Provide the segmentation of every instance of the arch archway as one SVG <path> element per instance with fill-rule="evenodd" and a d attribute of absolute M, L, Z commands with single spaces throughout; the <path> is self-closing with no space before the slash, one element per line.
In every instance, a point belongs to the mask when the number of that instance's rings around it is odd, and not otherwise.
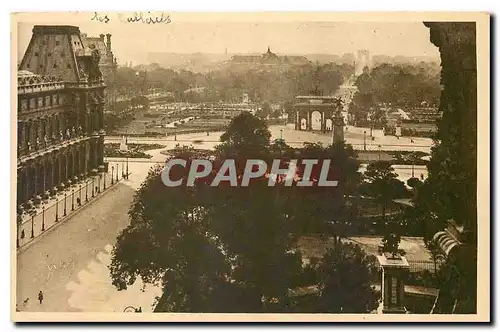
<path fill-rule="evenodd" d="M 332 119 L 326 119 L 325 123 L 325 127 L 327 131 L 331 131 L 333 128 L 333 123 Z"/>
<path fill-rule="evenodd" d="M 314 130 L 321 130 L 322 128 L 322 114 L 318 111 L 313 111 L 311 114 L 311 129 Z"/>
<path fill-rule="evenodd" d="M 300 121 L 300 130 L 307 130 L 307 120 L 305 118 L 301 118 Z"/>
<path fill-rule="evenodd" d="M 60 165 L 61 161 L 59 154 L 54 159 L 53 168 L 54 166 L 53 188 L 59 185 L 60 183 L 61 175 L 60 177 L 61 167 Z"/>

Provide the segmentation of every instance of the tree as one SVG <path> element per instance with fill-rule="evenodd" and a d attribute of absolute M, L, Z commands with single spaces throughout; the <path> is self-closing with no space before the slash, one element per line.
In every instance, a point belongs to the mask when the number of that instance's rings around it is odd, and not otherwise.
<path fill-rule="evenodd" d="M 267 101 L 262 104 L 261 108 L 257 110 L 256 114 L 259 118 L 264 119 L 271 115 L 271 108 L 269 102 L 268 103 Z"/>
<path fill-rule="evenodd" d="M 330 248 L 322 259 L 318 271 L 321 293 L 318 303 L 318 312 L 343 313 L 366 313 L 370 312 L 376 308 L 378 304 L 378 296 L 371 285 L 377 272 L 377 265 L 375 256 L 368 256 L 358 245 L 350 243 L 344 243 L 339 241 L 333 248 Z"/>
<path fill-rule="evenodd" d="M 389 203 L 394 199 L 404 197 L 408 194 L 403 182 L 397 179 L 397 175 L 392 167 L 390 162 L 382 161 L 376 161 L 368 165 L 364 176 L 367 181 L 365 185 L 365 190 L 370 196 L 374 197 L 381 206 L 384 223 L 386 222 L 386 211 Z"/>
<path fill-rule="evenodd" d="M 303 147 L 294 151 L 293 158 L 304 159 L 317 159 L 318 163 L 313 168 L 311 175 L 311 180 L 318 180 L 324 160 L 330 160 L 330 167 L 328 171 L 328 180 L 338 180 L 337 187 L 294 187 L 287 189 L 288 203 L 288 209 L 297 234 L 302 234 L 310 232 L 317 232 L 324 233 L 328 231 L 327 221 L 340 221 L 344 222 L 350 220 L 350 214 L 345 203 L 350 200 L 354 194 L 361 179 L 361 175 L 358 171 L 360 165 L 356 157 L 356 152 L 342 141 L 326 147 L 319 143 L 305 143 Z M 298 176 L 302 176 L 303 166 L 299 162 Z"/>
<path fill-rule="evenodd" d="M 161 181 L 161 167 L 152 169 L 136 195 L 129 214 L 132 223 L 119 236 L 112 255 L 111 274 L 114 286 L 122 290 L 139 278 L 145 282 L 162 285 L 163 293 L 155 310 L 160 311 L 207 312 L 251 312 L 288 311 L 288 289 L 294 287 L 301 270 L 301 256 L 292 251 L 291 227 L 284 207 L 286 198 L 277 188 L 268 187 L 266 178 L 253 182 L 251 186 L 238 188 L 222 186 L 212 187 L 202 180 L 196 181 L 193 187 L 166 187 Z M 231 151 L 239 155 L 248 147 L 246 143 L 256 141 L 264 147 L 267 143 L 244 132 L 229 132 L 226 137 Z M 179 148 L 174 157 L 184 159 L 189 164 L 196 155 L 196 150 Z M 171 168 L 171 178 L 183 178 L 188 174 L 185 167 Z M 248 141 L 243 141 L 239 134 L 244 134 Z"/>
<path fill-rule="evenodd" d="M 230 156 L 243 159 L 253 158 L 260 156 L 267 155 L 270 144 L 270 140 L 271 134 L 265 122 L 257 117 L 248 112 L 243 112 L 232 119 L 224 134 L 221 135 L 220 139 L 222 143 L 216 147 L 216 151 L 221 154 L 226 156 Z"/>
<path fill-rule="evenodd" d="M 291 122 L 293 122 L 295 118 L 295 115 L 293 101 L 289 101 L 291 100 L 284 102 L 283 108 L 287 116 L 287 120 Z"/>
<path fill-rule="evenodd" d="M 399 249 L 398 249 L 401 238 L 400 234 L 394 233 L 390 233 L 386 234 L 382 240 L 382 248 L 383 252 L 392 254 L 394 258 L 399 252 Z"/>
<path fill-rule="evenodd" d="M 197 312 L 211 310 L 208 306 L 210 295 L 217 289 L 225 284 L 231 268 L 219 247 L 219 243 L 204 221 L 205 213 L 192 191 L 184 187 L 168 188 L 162 183 L 160 166 L 151 169 L 145 181 L 135 195 L 129 213 L 130 225 L 121 232 L 113 249 L 110 271 L 113 284 L 119 289 L 124 289 L 131 285 L 140 277 L 146 283 L 162 285 L 164 301 L 161 306 L 167 311 L 180 311 Z"/>

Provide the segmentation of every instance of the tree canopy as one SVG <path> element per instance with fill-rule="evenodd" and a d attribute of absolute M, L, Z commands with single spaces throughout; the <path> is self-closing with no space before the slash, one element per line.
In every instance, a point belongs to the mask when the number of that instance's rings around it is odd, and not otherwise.
<path fill-rule="evenodd" d="M 289 291 L 300 285 L 303 272 L 301 255 L 295 247 L 295 239 L 306 232 L 308 223 L 320 224 L 341 211 L 344 190 L 349 191 L 359 178 L 352 148 L 339 144 L 325 148 L 319 145 L 308 145 L 294 152 L 282 141 L 279 148 L 302 157 L 331 158 L 336 168 L 347 172 L 338 178 L 340 193 L 333 190 L 316 191 L 309 188 L 286 187 L 279 180 L 275 187 L 267 186 L 268 177 L 257 178 L 247 187 L 209 186 L 206 181 L 196 180 L 193 186 L 166 187 L 162 181 L 162 166 L 153 167 L 135 196 L 129 212 L 130 224 L 119 236 L 113 251 L 110 269 L 113 283 L 118 289 L 124 289 L 140 278 L 145 282 L 159 285 L 164 289 L 155 311 L 202 312 L 293 312 Z M 365 294 L 362 299 L 347 295 L 333 304 L 325 294 L 317 304 L 317 311 L 367 312 L 372 292 L 366 284 L 370 263 L 361 250 L 344 246 L 326 258 L 321 281 L 326 295 L 339 290 L 332 284 L 335 277 L 328 270 L 329 261 L 339 259 L 338 272 L 346 284 L 355 287 L 350 291 Z M 215 157 L 214 163 L 234 154 L 243 158 L 245 152 L 258 153 L 266 159 L 277 155 L 270 141 L 270 134 L 264 122 L 249 113 L 242 113 L 232 121 L 213 156 L 205 155 L 205 159 Z M 194 158 L 204 158 L 191 149 L 179 148 L 171 158 L 183 158 L 190 164 Z M 186 168 L 176 168 L 173 177 L 186 176 Z M 347 280 L 354 271 L 359 274 L 358 282 Z"/>

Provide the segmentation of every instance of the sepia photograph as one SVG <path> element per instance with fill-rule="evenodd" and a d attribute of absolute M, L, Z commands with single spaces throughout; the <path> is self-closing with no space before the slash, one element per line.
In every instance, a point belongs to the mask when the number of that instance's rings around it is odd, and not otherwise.
<path fill-rule="evenodd" d="M 342 13 L 263 12 L 259 13 L 117 12 L 75 12 L 11 13 L 11 106 L 11 320 L 18 322 L 96 321 L 123 322 L 490 322 L 490 15 L 484 12 Z"/>

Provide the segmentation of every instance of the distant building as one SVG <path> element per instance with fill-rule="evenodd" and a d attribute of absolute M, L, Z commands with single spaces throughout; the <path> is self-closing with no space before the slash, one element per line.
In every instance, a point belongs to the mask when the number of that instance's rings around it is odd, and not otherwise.
<path fill-rule="evenodd" d="M 268 46 L 267 52 L 259 56 L 249 55 L 236 55 L 232 57 L 230 62 L 233 64 L 242 64 L 265 65 L 303 65 L 311 63 L 306 57 L 302 56 L 279 56 L 272 52 Z"/>
<path fill-rule="evenodd" d="M 84 179 L 88 176 L 104 170 L 103 155 L 104 140 L 103 117 L 105 83 L 99 66 L 100 60 L 100 51 L 85 47 L 79 28 L 74 26 L 35 26 L 31 40 L 19 67 L 17 86 L 18 107 L 17 118 L 17 204 L 20 211 L 28 209 L 62 189 Z"/>
<path fill-rule="evenodd" d="M 355 76 L 358 76 L 362 74 L 367 70 L 371 70 L 372 66 L 372 59 L 369 51 L 365 49 L 361 50 L 356 51 L 355 65 Z"/>
<path fill-rule="evenodd" d="M 321 96 L 314 95 L 310 96 L 297 96 L 294 108 L 296 116 L 295 123 L 295 130 L 304 130 L 309 131 L 313 130 L 324 131 L 332 131 L 334 126 L 334 120 L 336 113 L 341 111 L 341 106 L 339 103 L 338 97 L 332 96 Z"/>

